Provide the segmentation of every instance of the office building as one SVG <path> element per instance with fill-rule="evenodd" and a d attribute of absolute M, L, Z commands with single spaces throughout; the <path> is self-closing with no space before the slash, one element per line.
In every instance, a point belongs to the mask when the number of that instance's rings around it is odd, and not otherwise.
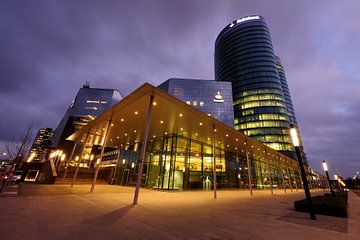
<path fill-rule="evenodd" d="M 171 78 L 159 85 L 158 88 L 162 89 L 171 95 L 185 102 L 189 105 L 195 108 L 208 114 L 234 128 L 233 102 L 232 97 L 232 89 L 231 82 L 208 80 L 191 79 L 187 79 Z"/>
<path fill-rule="evenodd" d="M 284 95 L 287 110 L 289 121 L 293 125 L 298 128 L 298 124 L 296 118 L 294 108 L 292 102 L 290 93 L 288 85 L 284 68 L 281 62 L 281 59 L 277 56 L 275 57 L 276 63 L 276 65 L 278 72 L 280 80 Z M 300 147 L 302 155 L 303 160 L 305 165 L 308 165 L 307 157 L 302 143 L 300 134 L 299 132 Z"/>
<path fill-rule="evenodd" d="M 72 146 L 71 142 L 66 141 L 66 138 L 76 131 L 80 129 L 87 124 L 93 120 L 99 115 L 104 112 L 116 103 L 122 98 L 120 92 L 114 89 L 90 88 L 88 83 L 81 88 L 79 90 L 75 98 L 70 105 L 54 132 L 53 144 L 56 148 L 61 149 L 68 157 L 71 152 Z"/>
<path fill-rule="evenodd" d="M 39 161 L 41 162 L 44 161 L 47 153 L 47 148 L 51 146 L 51 139 L 53 135 L 53 131 L 52 128 L 40 128 L 35 138 L 30 150 L 28 157 L 24 160 L 28 162 Z"/>
<path fill-rule="evenodd" d="M 268 146 L 289 156 L 296 159 L 296 155 L 290 139 L 289 132 L 290 119 L 295 119 L 289 92 L 286 87 L 285 92 L 283 88 L 287 86 L 285 77 L 281 80 L 279 74 L 280 69 L 278 69 L 269 30 L 263 17 L 254 15 L 241 18 L 232 22 L 223 29 L 218 36 L 215 43 L 215 79 L 221 81 L 231 81 L 233 89 L 234 113 L 235 128 L 246 135 L 254 138 Z"/>
<path fill-rule="evenodd" d="M 141 177 L 141 185 L 149 189 L 182 190 L 199 189 L 208 190 L 213 189 L 215 182 L 218 189 L 245 188 L 293 188 L 301 186 L 297 161 L 286 156 L 247 136 L 215 118 L 158 88 L 146 83 L 82 128 L 70 136 L 68 140 L 76 143 L 73 156 L 63 165 L 72 166 L 78 166 L 86 168 L 100 167 L 99 178 L 109 171 L 120 185 L 135 185 L 138 176 Z M 144 153 L 144 167 L 141 175 L 137 173 L 141 160 Z"/>

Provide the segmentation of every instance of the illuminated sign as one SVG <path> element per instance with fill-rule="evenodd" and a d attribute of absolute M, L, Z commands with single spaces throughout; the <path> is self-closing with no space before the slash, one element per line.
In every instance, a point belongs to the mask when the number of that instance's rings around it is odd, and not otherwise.
<path fill-rule="evenodd" d="M 214 98 L 214 102 L 224 102 L 223 98 L 219 91 L 218 91 Z"/>
<path fill-rule="evenodd" d="M 259 20 L 260 18 L 260 16 L 246 16 L 248 17 L 244 17 L 236 20 L 236 24 L 251 20 Z M 233 27 L 235 25 L 232 21 L 230 24 L 230 27 Z"/>

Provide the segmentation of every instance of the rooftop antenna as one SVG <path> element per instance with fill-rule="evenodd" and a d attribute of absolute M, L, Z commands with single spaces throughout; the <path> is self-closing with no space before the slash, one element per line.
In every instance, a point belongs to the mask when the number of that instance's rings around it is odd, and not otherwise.
<path fill-rule="evenodd" d="M 83 84 L 83 88 L 90 88 L 90 81 L 86 81 L 84 85 Z"/>

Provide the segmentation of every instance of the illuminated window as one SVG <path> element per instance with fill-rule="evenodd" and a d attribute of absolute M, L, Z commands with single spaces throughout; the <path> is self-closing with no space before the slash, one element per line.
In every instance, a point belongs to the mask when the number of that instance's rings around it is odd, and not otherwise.
<path fill-rule="evenodd" d="M 284 103 L 279 101 L 255 101 L 257 102 L 252 102 L 246 103 L 241 105 L 241 109 L 245 109 L 250 108 L 257 107 L 270 106 L 274 106 L 285 107 Z"/>
<path fill-rule="evenodd" d="M 98 110 L 98 108 L 94 106 L 92 107 L 85 107 L 85 109 L 92 110 Z"/>
<path fill-rule="evenodd" d="M 197 106 L 197 101 L 193 101 L 193 106 Z"/>
<path fill-rule="evenodd" d="M 92 100 L 88 100 L 85 102 L 89 103 L 98 104 L 105 104 L 108 102 L 106 101 Z"/>
<path fill-rule="evenodd" d="M 202 102 L 201 100 L 199 103 L 200 106 L 203 106 L 204 104 L 203 100 Z"/>
<path fill-rule="evenodd" d="M 191 102 L 190 101 L 186 101 L 186 104 L 191 105 Z"/>
<path fill-rule="evenodd" d="M 259 121 L 255 122 L 243 123 L 239 125 L 240 129 L 256 128 L 263 127 L 287 127 L 287 122 L 279 121 Z"/>

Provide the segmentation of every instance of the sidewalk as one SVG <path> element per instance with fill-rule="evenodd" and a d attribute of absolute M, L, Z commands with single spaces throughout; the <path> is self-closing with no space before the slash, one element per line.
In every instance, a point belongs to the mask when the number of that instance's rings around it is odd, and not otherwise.
<path fill-rule="evenodd" d="M 294 212 L 293 207 L 293 201 L 304 197 L 304 193 L 294 191 L 285 193 L 281 190 L 275 190 L 272 196 L 269 191 L 258 190 L 254 191 L 254 196 L 250 196 L 249 192 L 244 190 L 230 190 L 218 191 L 218 199 L 213 199 L 213 193 L 202 191 L 180 192 L 164 192 L 141 189 L 138 206 L 131 206 L 134 193 L 134 188 L 105 185 L 96 186 L 95 192 L 91 194 L 89 185 L 76 185 L 72 188 L 66 185 L 46 185 L 24 184 L 21 196 L 9 198 L 0 198 L 0 225 L 1 239 L 158 239 L 275 239 L 279 240 L 312 239 L 329 239 L 344 240 L 360 239 L 359 203 L 360 197 L 350 192 L 349 198 L 351 214 L 348 219 L 317 215 L 317 221 L 310 220 L 307 213 Z M 315 191 L 312 195 L 323 194 L 323 191 Z"/>

